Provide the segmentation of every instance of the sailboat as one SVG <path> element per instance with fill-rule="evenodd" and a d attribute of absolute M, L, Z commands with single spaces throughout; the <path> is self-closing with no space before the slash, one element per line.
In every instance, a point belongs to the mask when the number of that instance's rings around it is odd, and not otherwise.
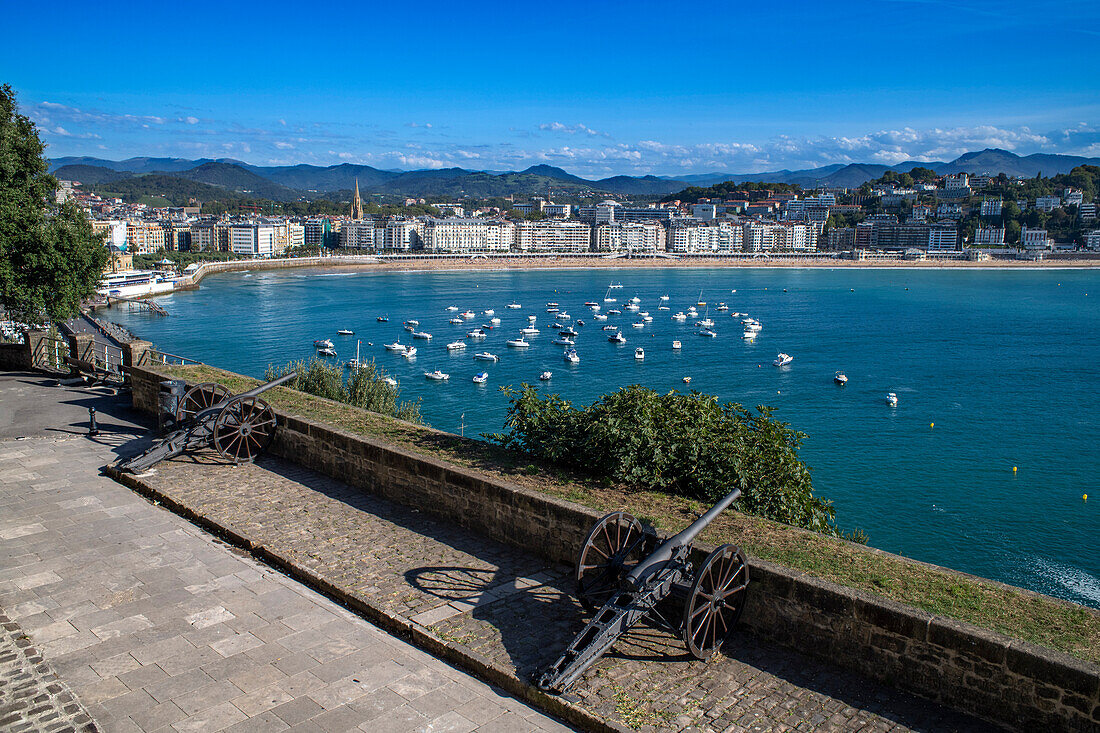
<path fill-rule="evenodd" d="M 360 352 L 361 340 L 357 340 L 356 357 L 346 363 L 346 366 L 351 369 L 355 370 L 359 369 L 363 366 L 360 361 Z"/>

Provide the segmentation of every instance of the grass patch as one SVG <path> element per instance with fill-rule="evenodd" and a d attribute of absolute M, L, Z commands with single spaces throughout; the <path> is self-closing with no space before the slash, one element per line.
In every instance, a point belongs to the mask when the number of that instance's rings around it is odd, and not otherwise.
<path fill-rule="evenodd" d="M 742 546 L 750 555 L 796 569 L 844 586 L 863 590 L 934 614 L 963 621 L 1022 640 L 1056 649 L 1093 663 L 1100 663 L 1100 612 L 1079 605 L 947 571 L 897 556 L 877 552 L 861 545 L 730 510 L 722 514 L 700 535 L 700 543 L 715 545 L 730 542 Z M 475 470 L 539 492 L 605 512 L 625 510 L 667 532 L 677 532 L 709 507 L 691 499 L 627 488 L 574 475 L 563 478 L 559 467 L 546 468 L 530 463 L 530 459 L 482 441 L 442 433 L 281 387 L 266 392 L 263 397 L 282 412 L 321 422 Z M 162 368 L 157 371 L 193 382 L 219 381 L 235 393 L 250 389 L 260 382 L 204 365 Z"/>

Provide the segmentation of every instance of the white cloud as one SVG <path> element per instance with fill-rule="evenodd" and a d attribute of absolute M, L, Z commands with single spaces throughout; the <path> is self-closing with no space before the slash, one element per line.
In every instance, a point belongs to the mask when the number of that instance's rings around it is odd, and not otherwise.
<path fill-rule="evenodd" d="M 292 143 L 281 141 L 277 141 L 273 143 L 274 147 L 281 150 L 286 150 L 293 149 L 296 147 Z"/>
<path fill-rule="evenodd" d="M 591 136 L 611 137 L 605 133 L 593 129 L 583 124 L 568 125 L 558 122 L 544 123 L 539 125 L 538 129 L 545 131 L 565 133 L 570 135 L 583 134 Z"/>
<path fill-rule="evenodd" d="M 199 123 L 199 119 L 193 116 L 189 116 L 183 119 L 189 125 L 194 125 Z"/>

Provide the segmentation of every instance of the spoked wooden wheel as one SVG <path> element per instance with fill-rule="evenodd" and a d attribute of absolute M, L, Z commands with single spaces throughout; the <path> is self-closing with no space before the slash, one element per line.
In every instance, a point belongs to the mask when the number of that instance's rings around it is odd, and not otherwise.
<path fill-rule="evenodd" d="M 175 421 L 180 423 L 193 417 L 198 412 L 229 399 L 233 396 L 227 388 L 217 383 L 200 383 L 189 389 L 180 401 L 175 412 Z"/>
<path fill-rule="evenodd" d="M 624 512 L 615 512 L 605 516 L 596 523 L 586 538 L 578 559 L 575 574 L 579 598 L 583 606 L 590 610 L 601 607 L 617 589 L 619 580 L 623 576 L 626 566 L 636 564 L 642 557 L 646 538 L 641 523 L 633 516 Z"/>
<path fill-rule="evenodd" d="M 715 549 L 704 562 L 697 573 L 686 602 L 682 633 L 685 644 L 694 657 L 705 660 L 714 654 L 732 631 L 744 608 L 749 572 L 745 558 L 738 548 L 727 544 Z"/>
<path fill-rule="evenodd" d="M 215 421 L 212 439 L 215 446 L 220 454 L 236 463 L 252 461 L 271 443 L 276 427 L 276 416 L 271 407 L 263 400 L 257 397 L 242 397 L 233 398 L 221 411 Z"/>

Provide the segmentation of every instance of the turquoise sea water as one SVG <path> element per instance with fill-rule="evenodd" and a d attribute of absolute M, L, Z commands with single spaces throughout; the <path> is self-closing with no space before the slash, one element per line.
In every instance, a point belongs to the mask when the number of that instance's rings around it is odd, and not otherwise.
<path fill-rule="evenodd" d="M 840 526 L 866 530 L 874 547 L 1100 607 L 1100 271 L 1043 270 L 669 269 L 394 273 L 279 271 L 209 276 L 198 290 L 158 298 L 171 317 L 110 310 L 109 316 L 165 350 L 259 378 L 268 365 L 313 356 L 313 339 L 332 338 L 343 362 L 355 356 L 356 342 L 400 381 L 404 398 L 421 398 L 424 417 L 436 428 L 473 435 L 501 429 L 507 402 L 497 387 L 527 381 L 581 404 L 628 383 L 662 390 L 683 389 L 682 376 L 692 376 L 691 388 L 750 405 L 773 404 L 777 416 L 808 435 L 801 455 L 812 469 L 816 493 L 835 501 Z M 636 294 L 655 321 L 641 330 L 629 327 L 636 318 L 627 313 L 607 321 L 625 326 L 626 346 L 611 345 L 583 302 L 603 300 L 610 281 L 621 282 L 619 304 Z M 740 320 L 711 310 L 718 338 L 700 338 L 691 322 L 676 324 L 668 316 L 700 299 L 757 317 L 764 327 L 754 344 L 742 342 Z M 576 342 L 581 362 L 573 367 L 564 361 L 545 305 L 553 300 L 585 323 Z M 412 362 L 383 351 L 383 342 L 412 342 L 400 323 L 415 317 L 433 336 Z M 448 353 L 445 346 L 485 321 L 488 307 L 504 322 L 483 342 L 470 342 L 465 352 Z M 524 352 L 504 346 L 533 313 L 542 332 Z M 463 327 L 448 324 L 451 304 L 479 313 Z M 448 383 L 428 382 L 422 374 L 439 368 L 452 375 Z M 484 349 L 501 355 L 500 363 L 474 362 L 473 353 Z M 780 350 L 795 358 L 784 370 L 770 364 Z M 483 370 L 490 374 L 488 385 L 474 385 L 470 377 Z M 661 294 L 670 294 L 672 311 L 657 311 Z M 837 369 L 851 379 L 845 388 L 832 384 Z M 883 401 L 890 390 L 900 398 L 896 409 Z M 543 370 L 553 371 L 550 383 L 536 381 Z M 340 328 L 355 329 L 355 337 L 336 336 Z M 647 351 L 643 362 L 633 358 L 638 345 Z M 682 352 L 672 352 L 672 339 L 683 341 Z M 505 308 L 513 300 L 524 305 L 519 311 Z"/>

